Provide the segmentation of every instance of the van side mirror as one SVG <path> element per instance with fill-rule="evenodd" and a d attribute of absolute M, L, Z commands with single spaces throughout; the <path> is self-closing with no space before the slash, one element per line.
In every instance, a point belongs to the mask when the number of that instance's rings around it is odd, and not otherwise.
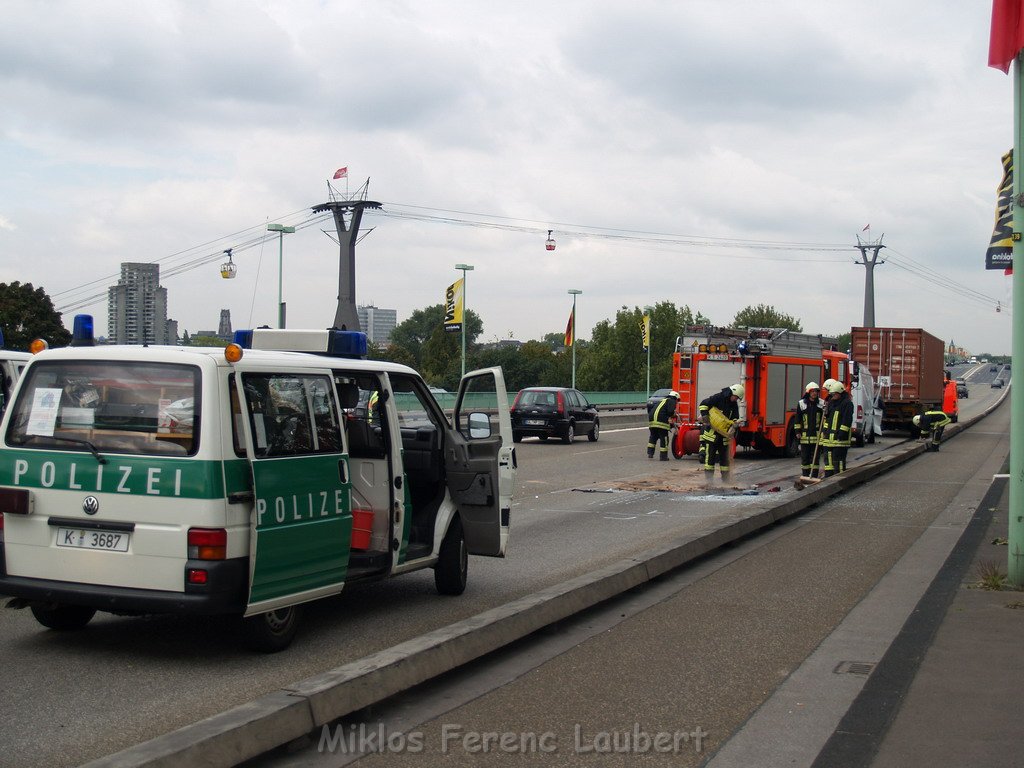
<path fill-rule="evenodd" d="M 491 427 L 488 415 L 482 412 L 469 413 L 468 419 L 469 431 L 469 437 L 472 439 L 483 439 L 491 436 Z"/>

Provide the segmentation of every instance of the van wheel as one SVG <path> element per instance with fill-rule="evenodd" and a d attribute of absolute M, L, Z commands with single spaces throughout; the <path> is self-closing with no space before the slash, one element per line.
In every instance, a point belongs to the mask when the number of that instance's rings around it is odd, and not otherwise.
<path fill-rule="evenodd" d="M 563 443 L 568 444 L 572 443 L 575 439 L 575 435 L 574 424 L 571 423 L 567 426 L 566 433 L 563 437 Z"/>
<path fill-rule="evenodd" d="M 301 606 L 291 606 L 248 617 L 243 618 L 242 623 L 243 636 L 246 644 L 250 649 L 265 653 L 274 653 L 285 649 L 290 645 L 296 634 L 301 613 Z"/>
<path fill-rule="evenodd" d="M 794 458 L 800 454 L 800 442 L 792 422 L 791 422 L 786 434 L 786 439 L 785 443 L 780 450 L 781 455 L 786 458 Z"/>
<path fill-rule="evenodd" d="M 588 435 L 589 441 L 594 442 L 598 441 L 599 438 L 600 428 L 599 422 L 595 420 L 592 431 Z"/>
<path fill-rule="evenodd" d="M 96 613 L 95 609 L 81 606 L 47 603 L 42 604 L 32 604 L 31 610 L 36 620 L 45 627 L 55 630 L 76 630 L 85 627 Z"/>
<path fill-rule="evenodd" d="M 468 553 L 466 548 L 461 521 L 457 516 L 450 525 L 440 546 L 438 562 L 435 566 L 435 585 L 438 592 L 444 595 L 461 595 L 465 590 L 468 574 Z"/>

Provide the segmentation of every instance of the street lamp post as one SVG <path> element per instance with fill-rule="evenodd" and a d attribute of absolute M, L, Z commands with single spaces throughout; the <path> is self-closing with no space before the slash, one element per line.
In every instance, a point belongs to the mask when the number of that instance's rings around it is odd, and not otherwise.
<path fill-rule="evenodd" d="M 574 390 L 576 387 L 576 340 L 577 335 L 576 330 L 577 325 L 576 314 L 576 297 L 584 292 L 582 290 L 574 289 L 570 289 L 566 292 L 573 296 L 572 323 L 572 331 L 573 335 L 571 348 L 572 360 L 572 376 L 571 385 Z"/>
<path fill-rule="evenodd" d="M 283 234 L 296 232 L 295 227 L 280 225 L 282 224 L 267 224 L 267 231 L 278 232 L 279 236 L 279 285 L 278 306 L 279 310 L 278 315 L 278 327 L 282 329 L 285 327 L 285 306 L 282 295 L 283 287 Z"/>
<path fill-rule="evenodd" d="M 462 376 L 465 376 L 466 368 L 466 328 L 468 321 L 468 305 L 466 300 L 467 294 L 466 272 L 474 270 L 474 266 L 467 264 L 456 264 L 455 268 L 462 271 L 463 275 L 462 280 L 462 294 L 463 312 L 461 334 L 461 368 Z"/>
<path fill-rule="evenodd" d="M 647 399 L 650 399 L 651 346 L 651 316 L 653 313 L 653 307 L 645 307 L 644 330 L 645 339 L 647 350 Z"/>

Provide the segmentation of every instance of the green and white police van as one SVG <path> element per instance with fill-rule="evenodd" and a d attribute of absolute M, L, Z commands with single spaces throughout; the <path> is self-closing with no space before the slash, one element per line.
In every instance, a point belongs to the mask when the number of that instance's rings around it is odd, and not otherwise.
<path fill-rule="evenodd" d="M 74 340 L 71 347 L 41 351 L 28 362 L 4 417 L 0 447 L 0 595 L 11 596 L 13 607 L 30 607 L 38 622 L 52 629 L 81 629 L 99 610 L 119 614 L 235 614 L 241 618 L 247 643 L 260 651 L 285 649 L 295 635 L 301 604 L 340 592 L 344 585 L 432 567 L 440 594 L 461 594 L 467 584 L 468 554 L 503 557 L 507 548 L 515 463 L 506 390 L 500 367 L 470 372 L 461 381 L 451 421 L 438 405 L 421 376 L 408 366 L 365 359 L 365 335 L 351 332 L 260 330 L 241 332 L 227 349 L 159 346 L 93 346 Z M 91 320 L 76 320 L 76 336 L 91 336 Z"/>

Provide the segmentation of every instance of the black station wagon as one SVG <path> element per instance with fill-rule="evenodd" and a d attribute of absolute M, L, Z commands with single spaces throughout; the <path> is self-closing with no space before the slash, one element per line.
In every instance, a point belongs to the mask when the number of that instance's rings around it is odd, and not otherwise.
<path fill-rule="evenodd" d="M 586 399 L 582 392 L 571 388 L 547 387 L 534 387 L 521 390 L 517 395 L 510 411 L 514 442 L 520 442 L 523 437 L 538 437 L 542 442 L 551 437 L 558 437 L 565 443 L 571 443 L 577 435 L 586 434 L 590 441 L 598 441 L 600 427 L 598 409 Z"/>

